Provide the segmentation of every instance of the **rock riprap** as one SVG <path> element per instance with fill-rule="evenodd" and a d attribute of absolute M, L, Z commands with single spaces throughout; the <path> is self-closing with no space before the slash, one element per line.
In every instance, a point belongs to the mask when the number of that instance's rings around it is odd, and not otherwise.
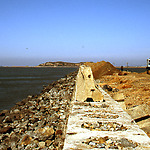
<path fill-rule="evenodd" d="M 10 110 L 3 110 L 0 114 L 0 150 L 15 150 L 22 149 L 20 150 L 39 149 L 62 149 L 63 147 L 65 136 L 67 122 L 70 108 L 70 104 L 73 92 L 75 85 L 75 81 L 76 73 L 74 72 L 59 80 L 54 82 L 45 88 L 43 90 L 40 95 L 30 96 L 18 103 Z"/>

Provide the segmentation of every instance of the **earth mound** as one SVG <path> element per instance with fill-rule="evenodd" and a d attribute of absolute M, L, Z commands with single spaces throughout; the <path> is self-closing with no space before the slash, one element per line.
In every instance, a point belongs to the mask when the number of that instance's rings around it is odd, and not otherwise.
<path fill-rule="evenodd" d="M 95 63 L 91 62 L 86 62 L 85 65 L 90 66 L 92 70 L 94 78 L 97 79 L 98 79 L 104 75 L 111 75 L 115 73 L 119 73 L 120 71 L 114 67 L 111 63 L 103 61 Z"/>

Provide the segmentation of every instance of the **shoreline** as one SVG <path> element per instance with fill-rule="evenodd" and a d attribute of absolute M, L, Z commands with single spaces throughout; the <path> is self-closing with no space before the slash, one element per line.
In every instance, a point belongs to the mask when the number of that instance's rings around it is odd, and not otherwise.
<path fill-rule="evenodd" d="M 79 68 L 80 66 L 81 65 L 77 66 L 66 66 L 68 65 L 64 66 L 41 66 L 37 65 L 39 66 L 0 66 L 0 67 L 4 67 L 5 69 L 5 67 L 10 68 L 50 68 L 48 67 L 53 68 L 67 67 L 68 69 L 68 67 L 71 68 Z M 124 66 L 122 67 L 127 69 L 128 68 L 145 68 L 146 70 L 146 66 L 130 66 L 126 67 L 128 66 Z M 116 68 L 121 68 L 121 66 L 113 66 Z"/>
<path fill-rule="evenodd" d="M 0 67 L 5 68 L 79 68 L 79 66 L 0 66 Z"/>
<path fill-rule="evenodd" d="M 139 66 L 135 67 L 137 66 L 133 66 L 127 67 L 126 66 L 122 68 L 127 68 L 125 69 L 130 68 L 145 68 L 146 70 L 146 66 Z M 116 66 L 116 68 L 121 68 L 121 66 L 119 67 L 120 66 Z"/>

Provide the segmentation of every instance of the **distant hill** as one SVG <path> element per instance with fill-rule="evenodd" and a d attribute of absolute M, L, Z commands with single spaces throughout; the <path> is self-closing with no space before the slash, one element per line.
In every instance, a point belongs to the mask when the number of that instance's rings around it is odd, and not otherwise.
<path fill-rule="evenodd" d="M 78 67 L 86 62 L 74 63 L 66 62 L 58 61 L 56 62 L 48 62 L 40 64 L 39 66 L 46 66 L 57 67 L 61 66 L 68 67 Z"/>

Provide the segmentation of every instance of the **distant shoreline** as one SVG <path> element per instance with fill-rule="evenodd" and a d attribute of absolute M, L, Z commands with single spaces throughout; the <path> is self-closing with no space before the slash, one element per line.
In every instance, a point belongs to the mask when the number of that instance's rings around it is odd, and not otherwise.
<path fill-rule="evenodd" d="M 6 67 L 10 68 L 8 67 L 13 68 L 57 68 L 66 67 L 77 68 L 80 66 L 0 66 L 1 67 Z M 129 66 L 131 67 L 122 67 L 125 68 L 146 68 L 146 66 L 137 66 L 139 67 L 133 66 Z M 115 66 L 116 68 L 120 68 L 122 66 Z"/>
<path fill-rule="evenodd" d="M 77 68 L 80 66 L 0 66 L 0 67 L 9 68 Z"/>
<path fill-rule="evenodd" d="M 126 67 L 128 66 L 123 66 L 123 68 L 146 68 L 146 66 L 138 66 L 136 67 L 137 66 L 132 66 Z M 116 66 L 116 68 L 121 68 L 121 66 Z"/>

